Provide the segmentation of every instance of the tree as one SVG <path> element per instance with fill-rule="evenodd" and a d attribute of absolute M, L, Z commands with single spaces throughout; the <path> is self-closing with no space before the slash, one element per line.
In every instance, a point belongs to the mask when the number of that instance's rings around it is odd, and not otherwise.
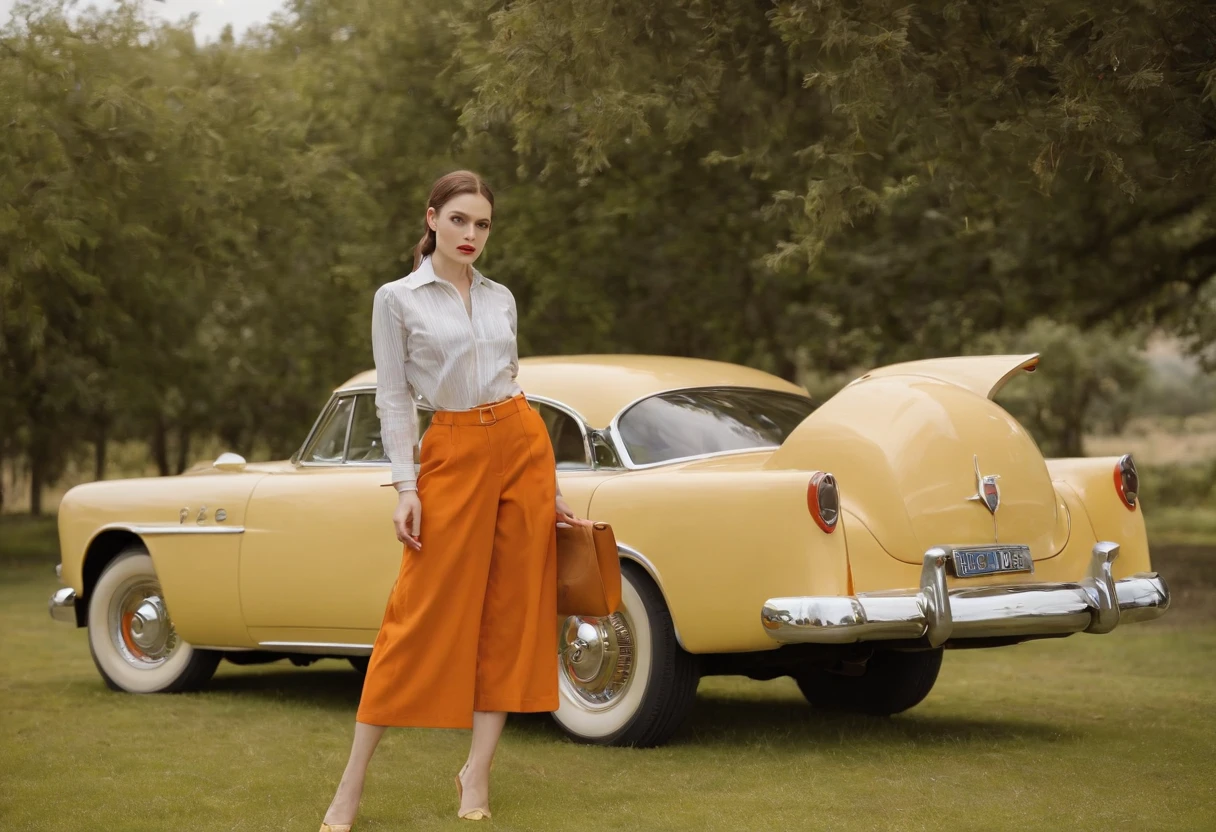
<path fill-rule="evenodd" d="M 1214 123 L 1209 115 L 1216 90 L 1216 8 L 1197 0 L 1109 4 L 1010 0 L 909 5 L 891 0 L 776 2 L 573 3 L 568 0 L 520 0 L 495 6 L 483 27 L 466 21 L 460 59 L 477 88 L 461 119 L 468 131 L 497 123 L 509 127 L 518 153 L 543 173 L 579 175 L 589 182 L 640 164 L 646 155 L 692 153 L 705 166 L 726 167 L 735 178 L 764 185 L 764 221 L 777 231 L 764 259 L 767 287 L 784 301 L 776 348 L 787 355 L 814 341 L 817 322 L 829 322 L 837 344 L 876 343 L 880 360 L 959 351 L 979 332 L 1024 324 L 1046 310 L 1087 326 L 1108 319 L 1187 318 L 1191 300 L 1216 267 Z M 837 369 L 857 360 L 857 355 L 820 348 L 819 361 Z M 462 20 L 476 21 L 486 5 L 466 2 Z"/>
<path fill-rule="evenodd" d="M 1041 360 L 1034 374 L 1013 379 L 998 395 L 997 402 L 1010 411 L 1035 437 L 1046 457 L 1083 457 L 1085 434 L 1097 428 L 1120 433 L 1148 376 L 1148 366 L 1142 351 L 1143 337 L 1135 332 L 1103 330 L 1083 333 L 1075 326 L 1036 318 L 1023 332 L 990 334 L 976 345 L 976 353 L 1040 353 Z"/>

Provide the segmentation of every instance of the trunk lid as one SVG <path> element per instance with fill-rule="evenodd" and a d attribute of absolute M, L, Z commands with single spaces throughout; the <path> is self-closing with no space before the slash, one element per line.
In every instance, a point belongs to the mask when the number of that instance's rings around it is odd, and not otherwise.
<path fill-rule="evenodd" d="M 1044 459 L 1032 438 L 1011 415 L 988 398 L 1017 371 L 1034 367 L 1035 355 L 918 362 L 877 371 L 852 383 L 808 417 L 766 463 L 766 467 L 816 469 L 832 472 L 839 482 L 842 507 L 866 526 L 890 556 L 909 563 L 920 563 L 926 550 L 936 545 L 1027 544 L 1035 561 L 1054 556 L 1067 544 L 1069 529 L 1068 511 L 1054 488 Z"/>

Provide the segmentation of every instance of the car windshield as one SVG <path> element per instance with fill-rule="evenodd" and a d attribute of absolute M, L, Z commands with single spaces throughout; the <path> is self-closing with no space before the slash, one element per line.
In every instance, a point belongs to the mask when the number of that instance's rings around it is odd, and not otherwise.
<path fill-rule="evenodd" d="M 714 388 L 668 392 L 645 399 L 629 408 L 618 420 L 618 430 L 628 455 L 635 464 L 649 464 L 720 452 L 778 447 L 815 408 L 815 404 L 809 397 L 767 390 L 732 388 Z"/>

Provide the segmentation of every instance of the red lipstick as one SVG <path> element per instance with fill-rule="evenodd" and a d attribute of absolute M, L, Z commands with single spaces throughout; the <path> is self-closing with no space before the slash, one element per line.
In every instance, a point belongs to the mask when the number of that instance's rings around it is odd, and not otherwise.
<path fill-rule="evenodd" d="M 476 250 L 474 247 L 466 245 L 461 245 L 463 246 L 458 246 L 458 250 L 466 254 L 473 254 Z"/>

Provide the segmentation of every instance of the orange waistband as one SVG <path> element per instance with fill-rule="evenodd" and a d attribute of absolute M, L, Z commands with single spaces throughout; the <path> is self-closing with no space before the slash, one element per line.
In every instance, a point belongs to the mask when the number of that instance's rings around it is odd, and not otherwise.
<path fill-rule="evenodd" d="M 501 402 L 479 406 L 469 410 L 454 411 L 450 410 L 437 410 L 432 417 L 431 424 L 448 424 L 461 426 L 476 425 L 487 426 L 530 407 L 525 395 L 522 393 Z"/>

